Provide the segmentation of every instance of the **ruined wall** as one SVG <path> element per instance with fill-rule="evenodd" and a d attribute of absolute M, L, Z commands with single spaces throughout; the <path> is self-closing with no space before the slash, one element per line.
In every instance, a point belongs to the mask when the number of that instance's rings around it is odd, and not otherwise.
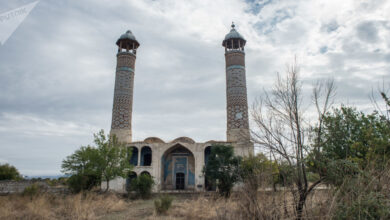
<path fill-rule="evenodd" d="M 2 180 L 4 181 L 0 181 L 0 195 L 18 193 L 22 193 L 26 187 L 30 186 L 33 184 L 37 184 L 40 188 L 42 192 L 55 193 L 66 193 L 70 190 L 64 187 L 54 187 L 49 185 L 44 181 L 21 180 L 20 181 Z"/>

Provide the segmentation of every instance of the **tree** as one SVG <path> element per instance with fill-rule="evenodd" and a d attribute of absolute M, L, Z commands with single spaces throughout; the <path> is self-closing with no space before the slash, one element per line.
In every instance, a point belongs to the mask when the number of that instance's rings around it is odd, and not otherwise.
<path fill-rule="evenodd" d="M 18 180 L 22 179 L 22 177 L 18 171 L 15 167 L 8 164 L 2 164 L 4 165 L 0 165 L 0 180 Z"/>
<path fill-rule="evenodd" d="M 334 108 L 332 112 L 325 115 L 323 122 L 323 131 L 320 137 L 314 137 L 320 141 L 320 150 L 322 154 L 322 159 L 321 163 L 313 163 L 318 159 L 312 158 L 313 154 L 309 154 L 308 158 L 309 164 L 312 169 L 317 169 L 322 176 L 327 176 L 326 179 L 332 183 L 342 181 L 343 175 L 348 176 L 352 174 L 357 174 L 356 169 L 365 169 L 367 166 L 372 165 L 379 169 L 385 168 L 390 157 L 390 125 L 388 119 L 377 112 L 367 115 L 354 109 L 356 108 L 342 106 L 338 109 Z M 341 164 L 345 164 L 341 170 L 338 166 Z M 336 169 L 338 172 L 332 172 Z M 339 176 L 334 175 L 337 173 Z"/>
<path fill-rule="evenodd" d="M 205 176 L 211 183 L 217 186 L 220 194 L 221 195 L 227 198 L 229 197 L 232 189 L 234 185 L 239 179 L 239 166 L 241 158 L 234 155 L 234 151 L 232 146 L 218 145 L 213 145 L 211 148 L 211 152 L 208 159 L 207 163 L 204 169 Z"/>
<path fill-rule="evenodd" d="M 69 175 L 79 174 L 80 175 L 89 175 L 94 174 L 100 176 L 102 174 L 98 168 L 99 158 L 99 150 L 91 146 L 82 146 L 71 155 L 66 158 L 62 163 L 62 172 Z"/>
<path fill-rule="evenodd" d="M 126 148 L 124 144 L 119 142 L 115 135 L 106 137 L 102 129 L 99 133 L 94 135 L 95 139 L 95 143 L 97 147 L 99 154 L 99 163 L 98 169 L 102 174 L 103 181 L 106 181 L 106 188 L 105 192 L 107 192 L 109 188 L 109 181 L 119 176 L 125 178 L 127 177 L 128 171 L 133 167 L 130 163 L 131 151 Z"/>
<path fill-rule="evenodd" d="M 240 164 L 240 176 L 244 183 L 249 187 L 250 187 L 252 192 L 256 192 L 261 185 L 266 186 L 271 185 L 275 186 L 276 182 L 278 181 L 279 175 L 278 164 L 267 159 L 266 155 L 260 153 L 255 156 L 251 155 L 243 158 Z"/>
<path fill-rule="evenodd" d="M 253 106 L 253 118 L 256 125 L 256 130 L 252 132 L 253 141 L 263 147 L 271 153 L 273 157 L 281 162 L 286 163 L 291 167 L 292 180 L 295 186 L 290 188 L 295 202 L 296 219 L 302 219 L 303 210 L 307 197 L 316 186 L 322 182 L 323 177 L 309 185 L 307 167 L 305 159 L 307 153 L 313 151 L 309 148 L 319 148 L 318 140 L 314 140 L 315 144 L 309 145 L 305 144 L 310 133 L 310 126 L 301 106 L 303 101 L 301 89 L 302 86 L 298 77 L 299 69 L 296 64 L 288 67 L 286 77 L 282 78 L 279 74 L 274 87 L 271 93 L 266 92 L 264 97 L 257 103 Z M 320 82 L 315 85 L 313 91 L 313 98 L 314 104 L 312 107 L 316 109 L 318 113 L 316 127 L 318 127 L 317 132 L 321 135 L 322 129 L 323 117 L 330 107 L 332 98 L 334 94 L 334 84 L 332 80 L 324 82 Z M 314 153 L 315 157 L 320 159 L 321 155 L 319 150 Z"/>
<path fill-rule="evenodd" d="M 106 186 L 105 193 L 109 188 L 109 181 L 119 176 L 126 177 L 127 172 L 132 168 L 129 162 L 131 157 L 131 152 L 123 144 L 118 142 L 118 139 L 114 136 L 105 136 L 103 129 L 96 134 L 94 134 L 94 142 L 97 147 L 88 146 L 82 147 L 73 154 L 67 157 L 62 164 L 62 172 L 76 176 L 73 178 L 74 182 L 96 183 L 97 184 L 102 181 L 106 181 Z M 93 180 L 95 176 L 99 177 L 99 181 L 95 181 Z"/>

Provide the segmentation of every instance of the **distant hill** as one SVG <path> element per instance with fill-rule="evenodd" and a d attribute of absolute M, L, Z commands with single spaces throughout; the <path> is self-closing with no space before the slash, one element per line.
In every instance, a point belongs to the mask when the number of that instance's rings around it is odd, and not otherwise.
<path fill-rule="evenodd" d="M 68 175 L 37 175 L 33 176 L 24 176 L 25 179 L 31 179 L 36 178 L 47 179 L 45 178 L 53 179 L 57 179 L 61 177 L 68 177 Z"/>

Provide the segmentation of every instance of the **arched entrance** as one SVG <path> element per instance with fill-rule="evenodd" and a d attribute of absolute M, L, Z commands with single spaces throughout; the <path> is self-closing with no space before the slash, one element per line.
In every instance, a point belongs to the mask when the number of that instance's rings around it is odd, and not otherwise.
<path fill-rule="evenodd" d="M 126 191 L 130 192 L 131 190 L 131 185 L 132 179 L 133 181 L 136 177 L 137 179 L 137 174 L 135 172 L 131 171 L 131 173 L 130 171 L 126 179 Z"/>
<path fill-rule="evenodd" d="M 162 157 L 162 163 L 161 188 L 164 190 L 182 190 L 195 189 L 195 159 L 193 153 L 182 145 L 180 144 L 176 144 L 165 152 Z"/>

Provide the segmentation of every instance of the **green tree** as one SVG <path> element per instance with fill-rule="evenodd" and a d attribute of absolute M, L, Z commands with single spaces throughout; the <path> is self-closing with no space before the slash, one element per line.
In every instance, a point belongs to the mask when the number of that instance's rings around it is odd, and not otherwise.
<path fill-rule="evenodd" d="M 2 164 L 4 165 L 0 165 L 0 180 L 18 180 L 22 179 L 22 177 L 18 171 L 14 166 L 7 164 Z"/>
<path fill-rule="evenodd" d="M 390 127 L 386 118 L 375 112 L 368 115 L 358 111 L 354 108 L 350 107 L 341 106 L 340 109 L 333 109 L 333 112 L 326 114 L 323 123 L 323 131 L 321 137 L 321 149 L 325 163 L 327 164 L 327 161 L 342 160 L 346 160 L 357 163 L 361 167 L 365 167 L 369 161 L 374 161 L 379 165 L 383 164 L 389 159 L 390 153 Z"/>
<path fill-rule="evenodd" d="M 109 181 L 119 176 L 125 179 L 130 169 L 131 171 L 132 165 L 130 164 L 131 152 L 124 144 L 119 142 L 115 135 L 111 137 L 107 135 L 106 137 L 103 130 L 94 135 L 99 157 L 98 169 L 102 174 L 102 180 L 106 182 L 106 192 L 109 188 Z"/>
<path fill-rule="evenodd" d="M 234 155 L 234 151 L 232 146 L 219 145 L 215 145 L 211 147 L 211 151 L 206 165 L 204 171 L 206 178 L 213 184 L 217 185 L 220 195 L 225 197 L 229 197 L 232 189 L 234 185 L 239 179 L 239 166 L 241 158 Z"/>
<path fill-rule="evenodd" d="M 240 164 L 240 176 L 244 183 L 248 184 L 248 186 L 252 188 L 253 191 L 257 191 L 258 188 L 263 184 L 262 186 L 273 185 L 275 189 L 275 184 L 277 183 L 279 176 L 278 164 L 267 159 L 266 155 L 260 153 L 255 156 L 253 154 L 243 158 Z"/>
<path fill-rule="evenodd" d="M 66 174 L 74 175 L 71 181 L 74 184 L 81 183 L 87 183 L 86 187 L 89 188 L 89 183 L 98 184 L 102 181 L 106 181 L 106 186 L 105 193 L 109 188 L 109 181 L 119 176 L 126 177 L 127 172 L 132 168 L 129 162 L 132 153 L 114 136 L 105 135 L 103 129 L 96 134 L 94 134 L 94 142 L 97 147 L 88 146 L 82 147 L 73 154 L 67 157 L 62 164 L 62 171 Z M 99 181 L 95 181 L 95 177 L 99 177 Z"/>
<path fill-rule="evenodd" d="M 92 175 L 92 174 L 96 175 L 101 176 L 102 172 L 98 169 L 99 163 L 99 150 L 91 146 L 82 146 L 71 155 L 66 158 L 62 163 L 62 172 L 69 175 L 76 175 L 74 174 L 83 175 Z"/>

